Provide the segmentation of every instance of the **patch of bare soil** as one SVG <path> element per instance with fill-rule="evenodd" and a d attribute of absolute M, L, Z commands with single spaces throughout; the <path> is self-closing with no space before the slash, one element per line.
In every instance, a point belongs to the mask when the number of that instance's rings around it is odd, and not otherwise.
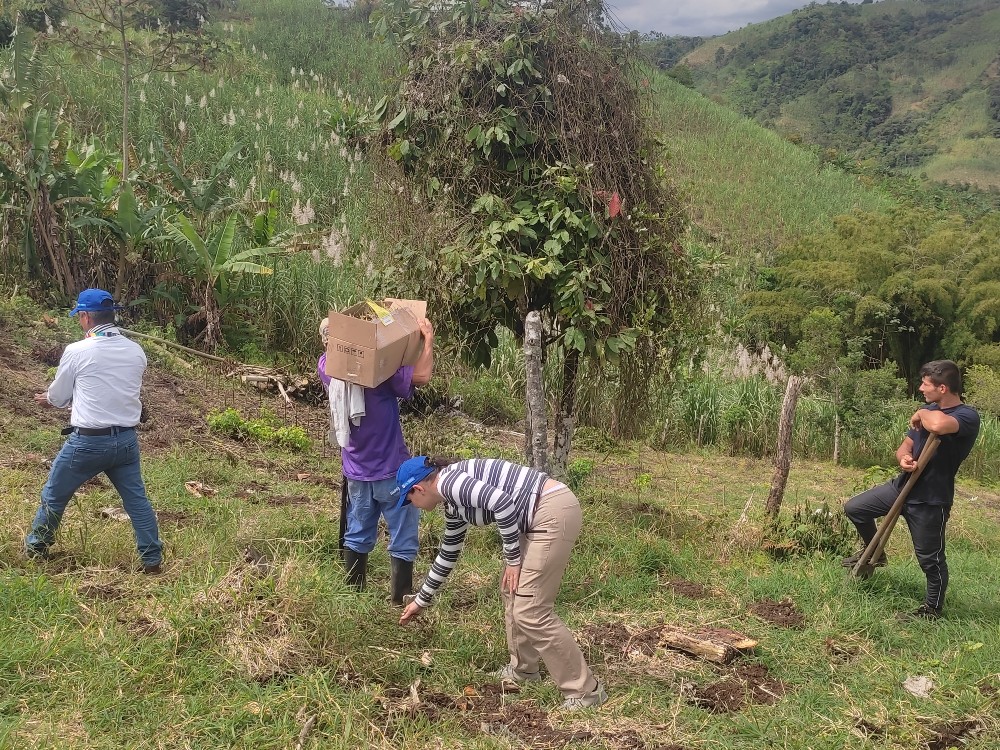
<path fill-rule="evenodd" d="M 739 711 L 749 704 L 773 705 L 790 689 L 783 681 L 770 678 L 767 668 L 762 665 L 739 665 L 729 676 L 710 684 L 696 688 L 692 693 L 691 702 L 696 705 L 712 713 L 726 713 Z"/>
<path fill-rule="evenodd" d="M 147 616 L 140 616 L 132 620 L 119 618 L 119 622 L 127 626 L 128 631 L 134 636 L 143 637 L 149 637 L 158 632 L 160 628 L 156 622 Z"/>
<path fill-rule="evenodd" d="M 169 604 L 165 604 L 151 598 L 144 598 L 133 602 L 130 606 L 117 613 L 116 621 L 123 626 L 129 635 L 136 638 L 148 638 L 159 634 L 167 636 L 176 634 L 169 617 Z"/>
<path fill-rule="evenodd" d="M 0 357 L 4 370 L 4 376 L 0 381 L 0 428 L 4 425 L 4 414 L 30 418 L 41 425 L 54 425 L 67 423 L 67 412 L 35 403 L 33 399 L 34 394 L 42 392 L 46 389 L 46 367 L 29 354 L 5 344 L 0 352 Z"/>
<path fill-rule="evenodd" d="M 53 367 L 57 366 L 65 348 L 65 345 L 55 345 L 51 346 L 39 343 L 33 347 L 31 354 L 31 358 L 49 367 Z"/>
<path fill-rule="evenodd" d="M 23 365 L 15 351 L 5 344 L 0 344 L 0 361 L 4 362 L 6 367 L 10 370 L 23 369 Z"/>
<path fill-rule="evenodd" d="M 523 746 L 532 747 L 559 748 L 571 742 L 591 738 L 591 732 L 576 732 L 554 727 L 549 724 L 547 713 L 541 710 L 533 700 L 511 702 L 496 685 L 488 685 L 479 690 L 470 685 L 465 688 L 462 695 L 457 697 L 434 691 L 419 692 L 417 684 L 410 688 L 389 687 L 378 700 L 390 720 L 401 717 L 415 718 L 421 716 L 434 723 L 440 722 L 446 716 L 455 715 L 466 730 L 472 734 L 482 733 L 506 737 Z"/>
<path fill-rule="evenodd" d="M 175 528 L 185 528 L 197 524 L 198 520 L 195 514 L 185 511 L 157 510 L 156 513 L 159 526 L 171 526 Z"/>
<path fill-rule="evenodd" d="M 704 585 L 678 577 L 672 577 L 665 580 L 663 583 L 665 587 L 671 589 L 674 593 L 688 598 L 697 600 L 706 598 L 710 596 L 710 592 Z"/>
<path fill-rule="evenodd" d="M 974 719 L 968 719 L 937 724 L 931 727 L 932 737 L 925 745 L 926 750 L 945 750 L 949 748 L 962 746 L 982 728 L 981 721 Z"/>
<path fill-rule="evenodd" d="M 313 400 L 286 402 L 279 396 L 252 388 L 227 375 L 231 371 L 228 364 L 213 366 L 198 361 L 194 367 L 173 372 L 152 361 L 144 377 L 142 397 L 147 419 L 138 429 L 143 450 L 169 449 L 179 443 L 191 442 L 232 458 L 245 457 L 245 446 L 211 433 L 204 418 L 208 412 L 232 407 L 248 418 L 258 417 L 263 408 L 276 415 L 285 423 L 303 426 L 312 437 L 324 435 L 328 421 L 328 410 Z M 0 428 L 13 419 L 27 420 L 39 427 L 65 425 L 68 420 L 68 411 L 41 406 L 33 402 L 32 396 L 46 389 L 46 369 L 57 365 L 65 345 L 55 341 L 55 334 L 39 326 L 35 340 L 23 347 L 8 341 L 0 345 L 0 357 L 6 377 L 0 380 Z"/>
<path fill-rule="evenodd" d="M 361 690 L 367 688 L 369 684 L 369 680 L 363 675 L 348 667 L 339 667 L 334 674 L 334 680 L 340 685 L 350 690 L 355 691 Z"/>
<path fill-rule="evenodd" d="M 342 477 L 332 477 L 315 474 L 296 474 L 288 478 L 291 480 L 295 480 L 314 485 L 327 487 L 339 491 L 341 490 L 342 481 Z"/>
<path fill-rule="evenodd" d="M 880 739 L 887 736 L 888 730 L 886 726 L 874 723 L 863 717 L 859 717 L 855 722 L 853 732 L 864 739 Z"/>
<path fill-rule="evenodd" d="M 126 594 L 121 588 L 111 584 L 102 584 L 90 583 L 80 585 L 77 590 L 78 594 L 85 598 L 102 601 L 112 601 L 124 598 Z"/>
<path fill-rule="evenodd" d="M 245 484 L 242 488 L 234 493 L 235 497 L 239 498 L 246 499 L 252 502 L 263 502 L 263 496 L 270 492 L 271 485 L 259 481 L 251 480 Z"/>
<path fill-rule="evenodd" d="M 752 604 L 749 611 L 756 616 L 779 627 L 794 628 L 801 628 L 805 622 L 805 618 L 803 614 L 791 600 L 785 599 L 779 602 L 769 599 L 765 599 Z"/>
<path fill-rule="evenodd" d="M 535 700 L 517 700 L 512 697 L 521 691 L 518 687 L 490 682 L 481 686 L 467 685 L 459 696 L 420 689 L 419 680 L 408 688 L 388 686 L 376 700 L 389 723 L 404 718 L 423 718 L 434 724 L 448 718 L 456 718 L 467 732 L 473 735 L 481 733 L 504 738 L 516 747 L 554 749 L 581 742 L 611 750 L 686 750 L 679 745 L 651 742 L 634 729 L 615 731 L 598 731 L 554 725 L 545 710 L 539 707 Z"/>
<path fill-rule="evenodd" d="M 19 470 L 47 470 L 51 465 L 51 458 L 38 453 L 29 452 L 23 454 L 12 456 L 6 459 L 0 460 L 0 469 Z"/>
<path fill-rule="evenodd" d="M 1000 686 L 990 678 L 988 677 L 982 680 L 977 684 L 977 688 L 982 695 L 987 696 L 997 696 L 1000 692 Z"/>
<path fill-rule="evenodd" d="M 974 501 L 977 507 L 984 509 L 989 515 L 996 519 L 1000 520 L 1000 493 L 992 492 L 978 486 L 974 495 L 966 491 L 959 489 L 956 490 L 956 496 L 960 498 Z"/>
<path fill-rule="evenodd" d="M 598 623 L 588 625 L 579 633 L 582 637 L 609 657 L 622 658 L 631 653 L 638 653 L 649 656 L 654 654 L 659 646 L 661 625 L 655 627 L 632 633 L 621 623 Z"/>
<path fill-rule="evenodd" d="M 261 503 L 275 507 L 309 504 L 313 500 L 305 495 L 270 495 L 262 497 L 252 497 L 246 498 L 253 503 Z"/>

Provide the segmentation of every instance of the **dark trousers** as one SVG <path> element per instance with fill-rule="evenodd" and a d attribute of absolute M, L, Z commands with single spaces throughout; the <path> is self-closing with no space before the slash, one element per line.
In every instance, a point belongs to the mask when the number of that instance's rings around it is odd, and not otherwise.
<path fill-rule="evenodd" d="M 948 583 L 948 569 L 945 551 L 945 531 L 950 512 L 948 507 L 923 503 L 906 503 L 901 514 L 908 526 L 917 560 L 927 579 L 926 604 L 936 609 L 942 608 Z M 876 534 L 875 520 L 886 515 L 897 497 L 899 490 L 891 481 L 864 492 L 850 499 L 845 506 L 846 514 L 856 527 L 866 546 Z"/>

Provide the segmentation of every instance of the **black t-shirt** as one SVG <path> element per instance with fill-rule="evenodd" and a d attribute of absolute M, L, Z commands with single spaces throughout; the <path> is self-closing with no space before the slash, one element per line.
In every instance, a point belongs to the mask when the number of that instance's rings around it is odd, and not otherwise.
<path fill-rule="evenodd" d="M 959 421 L 958 432 L 940 436 L 940 443 L 936 452 L 913 487 L 907 499 L 908 504 L 926 504 L 950 507 L 954 499 L 954 479 L 961 463 L 971 452 L 980 429 L 980 416 L 974 408 L 963 403 L 942 410 L 937 404 L 927 404 L 921 408 L 932 410 L 940 410 Z M 930 433 L 921 428 L 909 430 L 907 434 L 913 441 L 913 458 L 917 459 Z M 896 479 L 896 488 L 902 488 L 910 474 L 903 471 Z"/>

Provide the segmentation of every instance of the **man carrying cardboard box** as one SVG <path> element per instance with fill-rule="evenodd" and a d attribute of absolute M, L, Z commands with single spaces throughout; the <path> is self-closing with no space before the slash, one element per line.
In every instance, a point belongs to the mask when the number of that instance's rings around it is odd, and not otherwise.
<path fill-rule="evenodd" d="M 400 366 L 391 377 L 375 386 L 363 388 L 363 416 L 349 419 L 349 438 L 341 447 L 343 471 L 348 493 L 347 520 L 344 542 L 344 558 L 348 584 L 360 592 L 365 589 L 368 557 L 376 542 L 379 517 L 385 518 L 389 533 L 388 551 L 391 559 L 390 591 L 392 603 L 402 605 L 404 595 L 411 593 L 413 581 L 413 563 L 418 551 L 419 510 L 408 506 L 397 509 L 392 493 L 396 486 L 395 477 L 398 466 L 411 457 L 402 435 L 399 414 L 399 399 L 411 399 L 415 388 L 429 383 L 433 373 L 433 326 L 426 317 L 417 320 L 423 346 L 413 365 Z M 352 402 L 349 389 L 361 387 L 336 380 L 327 374 L 327 353 L 323 353 L 317 365 L 319 376 L 333 399 L 340 397 L 347 406 Z"/>

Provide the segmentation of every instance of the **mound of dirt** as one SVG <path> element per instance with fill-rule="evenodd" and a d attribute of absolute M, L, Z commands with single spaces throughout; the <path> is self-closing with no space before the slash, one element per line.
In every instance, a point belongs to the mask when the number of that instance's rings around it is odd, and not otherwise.
<path fill-rule="evenodd" d="M 713 713 L 726 713 L 739 711 L 749 704 L 773 705 L 790 689 L 785 683 L 770 677 L 767 668 L 762 665 L 739 665 L 729 676 L 710 684 L 696 688 L 693 692 L 690 702 Z"/>
<path fill-rule="evenodd" d="M 926 750 L 946 750 L 950 748 L 963 746 L 982 729 L 982 723 L 976 719 L 965 719 L 956 721 L 937 724 L 931 728 L 932 737 L 926 744 Z"/>
<path fill-rule="evenodd" d="M 771 599 L 764 599 L 751 605 L 750 612 L 756 616 L 779 627 L 794 628 L 801 628 L 805 622 L 805 618 L 803 614 L 791 600 L 785 599 L 779 602 Z"/>
<path fill-rule="evenodd" d="M 587 642 L 596 647 L 607 656 L 620 659 L 631 653 L 635 652 L 645 655 L 653 655 L 659 646 L 660 626 L 632 633 L 622 623 L 596 623 L 585 626 L 580 634 Z"/>
<path fill-rule="evenodd" d="M 422 691 L 419 680 L 407 688 L 390 686 L 376 700 L 389 723 L 404 717 L 409 719 L 420 718 L 435 723 L 454 717 L 470 735 L 486 734 L 503 738 L 516 747 L 535 748 L 561 748 L 574 743 L 586 742 L 588 746 L 607 748 L 611 750 L 686 750 L 679 745 L 650 742 L 634 729 L 618 731 L 593 731 L 553 724 L 548 713 L 533 700 L 512 700 L 510 693 L 519 691 L 497 683 L 489 683 L 479 686 L 467 685 L 459 697 L 436 691 Z"/>
<path fill-rule="evenodd" d="M 706 598 L 710 596 L 710 592 L 704 585 L 678 577 L 673 577 L 664 581 L 664 586 L 670 589 L 676 594 L 691 599 L 697 600 Z"/>

